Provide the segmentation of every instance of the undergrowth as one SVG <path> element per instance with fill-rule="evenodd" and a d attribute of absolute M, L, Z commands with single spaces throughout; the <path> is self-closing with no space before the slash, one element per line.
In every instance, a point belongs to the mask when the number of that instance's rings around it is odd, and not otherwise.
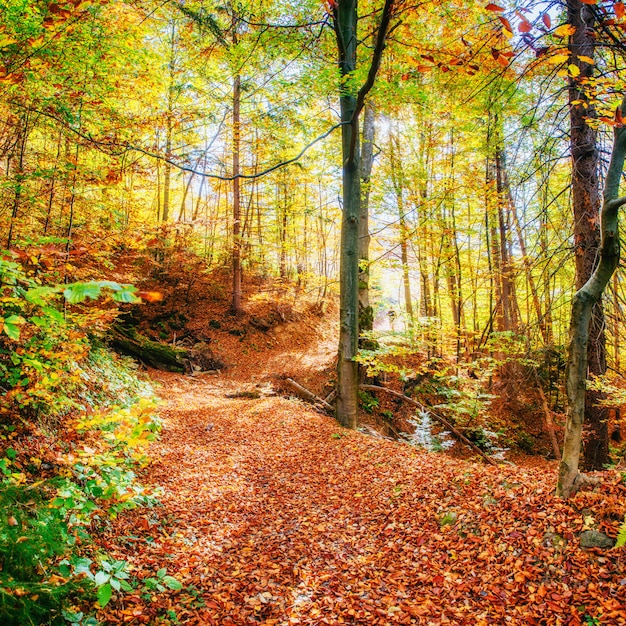
<path fill-rule="evenodd" d="M 114 356 L 101 341 L 105 330 L 117 313 L 115 302 L 137 301 L 133 287 L 108 281 L 55 285 L 45 281 L 50 278 L 30 254 L 29 265 L 18 261 L 15 254 L 0 254 L 0 500 L 0 623 L 7 626 L 37 624 L 96 624 L 93 608 L 106 605 L 114 593 L 132 589 L 127 565 L 97 551 L 91 539 L 108 521 L 126 509 L 154 504 L 156 495 L 146 491 L 136 479 L 136 470 L 146 464 L 145 447 L 156 435 L 159 428 L 150 386 L 139 379 L 131 361 Z M 88 299 L 100 299 L 98 306 L 76 307 Z"/>

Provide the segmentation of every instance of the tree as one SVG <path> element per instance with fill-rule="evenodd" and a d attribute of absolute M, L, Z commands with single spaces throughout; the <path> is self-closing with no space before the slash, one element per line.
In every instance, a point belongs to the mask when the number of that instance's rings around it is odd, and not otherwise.
<path fill-rule="evenodd" d="M 390 26 L 396 0 L 385 0 L 376 35 L 374 48 L 366 80 L 357 92 L 354 85 L 354 76 L 357 69 L 358 15 L 357 0 L 331 0 L 330 5 L 339 56 L 339 67 L 341 76 L 340 103 L 342 130 L 342 171 L 343 197 L 340 258 L 340 328 L 337 373 L 337 394 L 336 415 L 341 424 L 349 428 L 356 428 L 358 403 L 358 365 L 355 359 L 358 349 L 359 321 L 359 228 L 361 202 L 359 118 L 367 96 L 374 84 L 377 75 Z"/>
<path fill-rule="evenodd" d="M 569 49 L 573 64 L 580 69 L 577 76 L 569 76 L 568 95 L 570 106 L 570 148 L 572 167 L 572 207 L 574 215 L 574 232 L 576 279 L 576 289 L 581 289 L 592 276 L 600 244 L 599 212 L 600 208 L 599 155 L 596 130 L 587 120 L 596 116 L 585 85 L 592 79 L 594 68 L 594 52 L 597 38 L 592 28 L 596 21 L 596 14 L 592 7 L 581 0 L 567 0 L 568 23 L 575 29 L 570 38 Z M 599 404 L 602 395 L 596 391 L 588 390 L 585 405 L 585 422 L 588 426 L 584 446 L 585 465 L 587 469 L 602 469 L 608 461 L 608 442 L 607 409 Z M 591 321 L 587 361 L 591 377 L 606 374 L 606 360 L 605 317 L 602 303 L 598 300 L 595 305 Z"/>
<path fill-rule="evenodd" d="M 620 243 L 618 213 L 620 207 L 626 203 L 626 197 L 619 197 L 619 189 L 626 156 L 626 130 L 621 121 L 626 112 L 626 97 L 616 115 L 617 123 L 615 127 L 613 149 L 605 183 L 600 227 L 601 237 L 598 263 L 590 278 L 586 282 L 576 293 L 572 301 L 572 307 L 566 381 L 568 401 L 567 419 L 562 458 L 559 470 L 557 492 L 560 496 L 569 497 L 584 479 L 578 470 L 582 441 L 582 435 L 585 416 L 585 396 L 591 338 L 593 310 L 601 298 L 604 291 L 619 263 L 620 253 Z"/>

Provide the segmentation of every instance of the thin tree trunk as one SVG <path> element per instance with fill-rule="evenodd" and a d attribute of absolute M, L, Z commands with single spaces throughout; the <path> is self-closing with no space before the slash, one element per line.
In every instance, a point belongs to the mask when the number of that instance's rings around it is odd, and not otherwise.
<path fill-rule="evenodd" d="M 406 312 L 410 329 L 414 324 L 414 313 L 413 309 L 408 260 L 408 232 L 406 221 L 404 198 L 404 175 L 402 165 L 398 135 L 390 131 L 390 137 L 389 154 L 391 173 L 391 179 L 396 198 L 396 203 L 398 214 L 398 220 L 401 256 L 402 277 L 403 291 Z"/>
<path fill-rule="evenodd" d="M 232 183 L 233 201 L 233 240 L 232 261 L 233 281 L 232 310 L 235 315 L 240 315 L 242 311 L 242 279 L 241 256 L 241 210 L 240 187 L 240 145 L 241 121 L 240 116 L 241 94 L 241 78 L 238 73 L 234 79 L 233 85 L 232 144 L 232 173 L 233 179 Z"/>
<path fill-rule="evenodd" d="M 586 382 L 589 364 L 589 345 L 593 337 L 592 319 L 594 306 L 598 303 L 619 262 L 620 252 L 619 227 L 619 208 L 626 203 L 626 197 L 619 197 L 619 187 L 624 168 L 626 153 L 626 127 L 616 127 L 614 131 L 614 145 L 605 184 L 604 198 L 601 216 L 601 239 L 599 262 L 588 281 L 575 294 L 572 301 L 572 306 L 566 380 L 568 403 L 564 445 L 557 486 L 557 494 L 563 497 L 568 497 L 574 493 L 582 480 L 579 470 L 579 464 L 583 435 L 583 425 L 586 418 Z M 622 115 L 626 114 L 626 98 L 621 105 Z"/>
<path fill-rule="evenodd" d="M 24 159 L 29 130 L 29 116 L 27 111 L 21 119 L 19 129 L 18 127 L 19 138 L 15 145 L 20 147 L 18 147 L 17 165 L 15 169 L 15 190 L 6 247 L 10 249 L 13 242 L 13 235 L 16 221 L 18 216 L 24 180 Z"/>

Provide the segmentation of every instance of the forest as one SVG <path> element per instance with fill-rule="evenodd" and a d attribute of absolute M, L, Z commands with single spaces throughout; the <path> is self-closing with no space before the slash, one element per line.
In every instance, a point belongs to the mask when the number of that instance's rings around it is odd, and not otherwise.
<path fill-rule="evenodd" d="M 620 251 L 626 133 L 626 4 L 615 0 L 0 0 L 0 625 L 188 624 L 233 626 L 255 624 L 626 625 L 626 285 Z"/>

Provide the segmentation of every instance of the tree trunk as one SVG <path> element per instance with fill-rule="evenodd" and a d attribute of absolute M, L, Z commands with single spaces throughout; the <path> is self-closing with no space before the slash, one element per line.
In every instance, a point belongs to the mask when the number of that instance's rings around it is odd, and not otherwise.
<path fill-rule="evenodd" d="M 356 113 L 357 99 L 351 87 L 344 82 L 340 99 L 342 130 L 342 167 L 343 197 L 340 261 L 340 324 L 337 375 L 338 373 L 337 418 L 341 424 L 349 428 L 357 428 L 358 389 L 358 365 L 354 359 L 358 349 L 358 274 L 360 189 L 358 120 L 353 119 Z M 356 69 L 357 25 L 357 0 L 339 0 L 337 7 L 337 20 L 336 29 L 340 52 L 340 66 L 342 77 L 349 78 Z"/>
<path fill-rule="evenodd" d="M 373 330 L 373 309 L 370 304 L 369 295 L 369 246 L 370 242 L 369 227 L 369 211 L 370 181 L 374 158 L 375 118 L 375 110 L 372 104 L 368 103 L 364 110 L 362 136 L 362 150 L 360 167 L 361 189 L 361 198 L 359 228 L 359 289 L 358 293 L 359 303 L 359 324 L 360 330 L 369 331 Z"/>
<path fill-rule="evenodd" d="M 579 0 L 567 0 L 568 22 L 576 29 L 570 39 L 571 62 L 580 68 L 580 76 L 569 79 L 570 124 L 571 128 L 570 146 L 572 163 L 572 201 L 574 217 L 574 231 L 576 282 L 576 289 L 580 290 L 587 283 L 593 272 L 600 244 L 599 211 L 601 202 L 598 175 L 599 155 L 596 132 L 585 120 L 596 115 L 589 101 L 583 84 L 593 76 L 594 64 L 582 61 L 581 57 L 594 58 L 595 38 L 594 28 L 595 16 L 593 8 Z M 585 418 L 584 457 L 586 470 L 602 469 L 608 461 L 607 409 L 597 404 L 603 397 L 599 392 L 589 390 L 586 394 L 585 407 Z M 606 360 L 605 319 L 602 304 L 598 301 L 593 308 L 589 333 L 587 364 L 590 377 L 606 374 Z"/>
<path fill-rule="evenodd" d="M 398 214 L 398 220 L 401 256 L 402 278 L 405 306 L 405 310 L 410 328 L 414 327 L 414 313 L 412 303 L 412 298 L 410 280 L 410 274 L 408 260 L 408 230 L 406 222 L 406 214 L 404 200 L 404 192 L 405 184 L 398 135 L 390 131 L 389 157 L 390 161 L 391 175 L 392 183 L 396 197 L 396 203 Z"/>
<path fill-rule="evenodd" d="M 572 303 L 569 346 L 566 379 L 568 403 L 564 445 L 557 486 L 557 494 L 567 498 L 575 492 L 582 479 L 578 469 L 582 442 L 583 426 L 586 415 L 586 398 L 585 389 L 589 363 L 589 349 L 593 336 L 593 327 L 592 320 L 594 307 L 600 300 L 605 288 L 619 263 L 620 249 L 618 214 L 620 206 L 626 203 L 626 197 L 619 198 L 619 186 L 624 167 L 626 152 L 626 127 L 616 127 L 614 134 L 614 145 L 605 184 L 604 198 L 601 216 L 601 244 L 598 264 L 590 278 L 575 294 Z M 626 99 L 621 106 L 622 114 L 626 113 Z"/>
<path fill-rule="evenodd" d="M 374 84 L 380 65 L 394 5 L 394 0 L 386 0 L 382 11 L 371 62 L 365 82 L 356 94 L 352 80 L 357 61 L 357 27 L 358 21 L 357 0 L 337 0 L 332 7 L 334 27 L 339 55 L 339 67 L 342 79 L 340 95 L 340 106 L 342 126 L 342 166 L 343 200 L 340 260 L 340 325 L 339 336 L 336 416 L 340 423 L 350 428 L 357 428 L 358 390 L 358 366 L 355 359 L 357 353 L 359 328 L 358 320 L 359 226 L 361 205 L 360 178 L 359 114 L 365 103 L 365 99 Z"/>
<path fill-rule="evenodd" d="M 132 356 L 157 369 L 181 373 L 185 371 L 185 361 L 189 352 L 163 343 L 153 341 L 139 333 L 135 329 L 116 324 L 110 329 L 110 336 L 111 346 L 119 352 Z"/>
<path fill-rule="evenodd" d="M 232 311 L 235 315 L 242 315 L 242 292 L 241 243 L 241 225 L 240 168 L 241 121 L 240 116 L 241 94 L 241 78 L 238 73 L 234 78 L 233 86 L 232 141 L 232 173 L 233 179 L 232 183 L 233 201 L 233 241 L 232 262 L 233 278 Z"/>
<path fill-rule="evenodd" d="M 15 170 L 15 189 L 9 229 L 7 239 L 6 248 L 10 249 L 13 242 L 13 235 L 20 205 L 24 180 L 24 159 L 29 131 L 29 116 L 27 111 L 22 117 L 18 129 L 18 139 L 15 143 L 18 148 L 17 163 Z M 7 166 L 7 174 L 9 168 Z"/>

